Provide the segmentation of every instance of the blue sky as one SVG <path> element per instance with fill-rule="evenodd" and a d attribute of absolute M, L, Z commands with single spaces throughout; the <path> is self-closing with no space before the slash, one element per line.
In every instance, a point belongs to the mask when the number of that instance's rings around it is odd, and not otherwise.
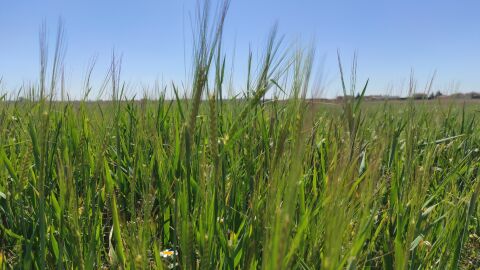
<path fill-rule="evenodd" d="M 435 90 L 450 91 L 480 91 L 480 35 L 478 31 L 480 3 L 476 1 L 408 0 L 398 1 L 316 1 L 232 0 L 226 22 L 224 40 L 229 62 L 234 64 L 237 82 L 242 78 L 249 46 L 253 48 L 254 55 L 261 52 L 268 33 L 274 23 L 278 21 L 279 33 L 284 35 L 286 44 L 294 43 L 308 45 L 313 41 L 317 57 L 317 67 L 322 67 L 325 91 L 324 96 L 332 97 L 340 93 L 336 53 L 338 48 L 347 64 L 352 58 L 354 51 L 358 52 L 358 74 L 360 82 L 370 77 L 369 94 L 387 93 L 394 94 L 406 94 L 407 81 L 413 68 L 420 91 L 436 70 Z M 38 38 L 40 26 L 44 20 L 48 27 L 51 50 L 53 46 L 57 21 L 60 16 L 65 24 L 67 48 L 65 62 L 67 84 L 71 96 L 79 98 L 81 91 L 80 86 L 88 65 L 94 56 L 97 60 L 94 77 L 98 81 L 107 71 L 113 49 L 122 56 L 122 77 L 131 87 L 131 93 L 141 92 L 142 86 L 152 84 L 157 79 L 166 83 L 172 81 L 188 83 L 190 59 L 191 19 L 195 11 L 196 1 L 46 1 L 1 1 L 0 6 L 0 75 L 3 79 L 2 91 L 15 90 L 25 82 L 38 80 L 39 60 Z M 239 83 L 238 91 L 243 90 Z"/>

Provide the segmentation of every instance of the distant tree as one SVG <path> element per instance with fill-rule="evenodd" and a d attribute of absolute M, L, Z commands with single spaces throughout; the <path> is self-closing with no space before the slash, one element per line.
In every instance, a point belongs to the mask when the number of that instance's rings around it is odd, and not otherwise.
<path fill-rule="evenodd" d="M 27 102 L 28 100 L 28 99 L 22 96 L 21 96 L 17 98 L 17 102 Z"/>
<path fill-rule="evenodd" d="M 430 93 L 430 96 L 429 94 L 428 99 L 435 99 L 441 96 L 443 96 L 443 94 L 439 91 L 435 92 L 437 93 Z"/>
<path fill-rule="evenodd" d="M 426 99 L 428 98 L 427 94 L 423 93 L 414 93 L 412 96 L 413 99 L 417 100 Z"/>

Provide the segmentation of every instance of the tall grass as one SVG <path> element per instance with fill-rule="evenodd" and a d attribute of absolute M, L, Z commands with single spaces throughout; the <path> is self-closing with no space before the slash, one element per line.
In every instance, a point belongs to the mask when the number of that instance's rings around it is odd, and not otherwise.
<path fill-rule="evenodd" d="M 350 88 L 339 56 L 340 81 L 346 97 L 344 104 L 320 105 L 306 101 L 306 93 L 310 91 L 315 59 L 313 49 L 286 50 L 274 27 L 269 37 L 263 55 L 257 62 L 250 53 L 245 99 L 223 100 L 226 55 L 222 51 L 222 33 L 229 3 L 225 2 L 211 21 L 209 4 L 199 10 L 193 58 L 191 98 L 181 99 L 175 84 L 171 86 L 177 98 L 137 101 L 126 98 L 126 85 L 121 81 L 120 60 L 114 56 L 106 80 L 110 82 L 112 100 L 108 102 L 89 102 L 91 68 L 87 73 L 84 101 L 55 101 L 56 92 L 67 93 L 62 82 L 63 31 L 60 26 L 52 64 L 48 66 L 47 41 L 42 31 L 40 83 L 30 89 L 28 99 L 9 101 L 3 96 L 0 111 L 0 268 L 47 269 L 149 268 L 208 269 L 473 269 L 480 266 L 480 213 L 477 207 L 480 190 L 478 170 L 480 155 L 475 105 L 431 102 L 371 103 L 362 100 L 369 82 L 356 89 L 356 61 L 351 68 Z M 282 91 L 285 99 L 263 100 L 268 91 Z M 413 93 L 415 82 L 412 78 L 410 86 Z"/>

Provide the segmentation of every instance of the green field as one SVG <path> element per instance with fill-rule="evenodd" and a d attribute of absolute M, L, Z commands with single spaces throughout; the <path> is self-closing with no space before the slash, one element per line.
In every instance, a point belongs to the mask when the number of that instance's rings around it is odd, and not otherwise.
<path fill-rule="evenodd" d="M 223 99 L 226 84 L 224 54 L 221 48 L 221 18 L 211 30 L 207 24 L 200 24 L 194 49 L 191 94 L 188 99 L 180 98 L 149 100 L 129 100 L 119 76 L 119 67 L 114 58 L 107 80 L 111 101 L 54 101 L 53 94 L 64 91 L 56 59 L 51 66 L 41 65 L 40 80 L 22 100 L 9 100 L 3 95 L 0 108 L 0 269 L 96 269 L 105 268 L 150 269 L 478 269 L 480 265 L 480 211 L 478 207 L 480 188 L 480 134 L 477 104 L 445 101 L 363 102 L 364 84 L 355 88 L 355 66 L 349 81 L 341 74 L 345 94 L 358 94 L 359 98 L 345 99 L 342 103 L 326 104 L 307 101 L 314 58 L 313 50 L 282 50 L 273 30 L 261 59 L 249 59 L 245 94 L 236 99 Z M 265 93 L 282 93 L 283 99 L 264 99 Z"/>

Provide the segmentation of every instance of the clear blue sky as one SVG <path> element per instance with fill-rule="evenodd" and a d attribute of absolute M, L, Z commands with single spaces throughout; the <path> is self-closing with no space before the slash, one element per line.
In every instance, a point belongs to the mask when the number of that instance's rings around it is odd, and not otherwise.
<path fill-rule="evenodd" d="M 238 70 L 244 67 L 249 46 L 260 52 L 264 45 L 269 30 L 276 21 L 287 43 L 299 40 L 307 46 L 314 38 L 318 62 L 323 62 L 324 85 L 327 89 L 324 95 L 332 97 L 340 93 L 336 55 L 338 48 L 346 62 L 350 61 L 354 51 L 358 52 L 359 80 L 370 78 L 371 84 L 367 94 L 384 93 L 405 94 L 408 79 L 412 68 L 422 90 L 431 75 L 436 70 L 435 90 L 452 91 L 480 91 L 480 15 L 480 1 L 407 0 L 397 1 L 276 1 L 232 0 L 227 18 L 224 38 L 228 54 L 232 56 L 235 47 L 235 59 L 230 59 Z M 123 55 L 123 79 L 132 86 L 131 92 L 140 91 L 142 85 L 152 84 L 157 79 L 165 81 L 186 81 L 189 75 L 190 53 L 190 44 L 186 44 L 192 35 L 190 18 L 195 11 L 196 1 L 59 1 L 47 0 L 43 1 L 1 1 L 0 6 L 0 75 L 3 79 L 3 91 L 16 89 L 24 82 L 38 80 L 39 60 L 38 38 L 40 25 L 45 20 L 49 30 L 50 44 L 52 48 L 58 18 L 62 17 L 65 23 L 67 47 L 65 62 L 67 85 L 72 96 L 79 97 L 81 91 L 79 87 L 89 62 L 94 57 L 98 57 L 95 72 L 96 79 L 102 77 L 108 68 L 112 49 Z"/>

